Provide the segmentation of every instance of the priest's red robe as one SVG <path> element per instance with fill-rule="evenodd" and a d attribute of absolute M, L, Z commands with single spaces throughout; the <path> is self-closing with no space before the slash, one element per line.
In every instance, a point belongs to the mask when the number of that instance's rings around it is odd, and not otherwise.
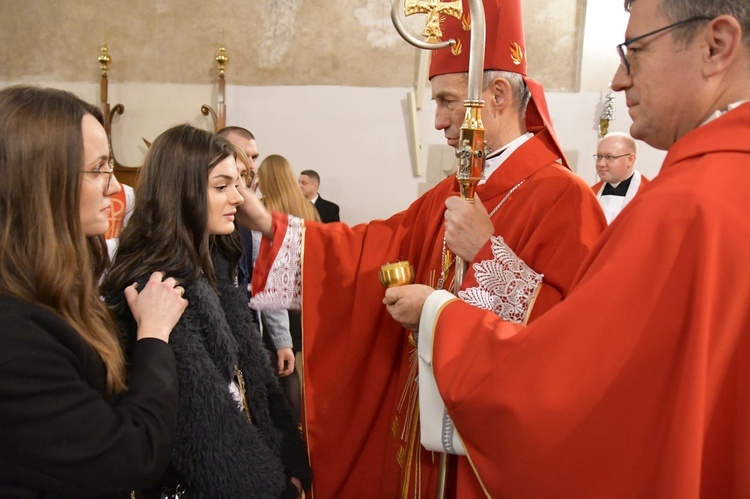
<path fill-rule="evenodd" d="M 420 197 L 408 209 L 388 219 L 350 228 L 342 224 L 305 223 L 302 256 L 302 308 L 304 375 L 303 395 L 304 429 L 314 473 L 313 494 L 321 498 L 346 497 L 435 497 L 438 455 L 423 450 L 419 443 L 418 409 L 416 405 L 416 351 L 403 328 L 390 317 L 382 303 L 385 289 L 379 282 L 377 272 L 386 263 L 407 259 L 415 268 L 415 282 L 434 286 L 440 275 L 444 232 L 443 219 L 445 200 L 459 191 L 453 176 Z M 581 179 L 556 162 L 557 157 L 548 132 L 542 128 L 506 160 L 477 191 L 489 213 L 514 187 L 518 186 L 492 217 L 497 234 L 535 271 L 544 274 L 544 281 L 533 311 L 532 319 L 565 297 L 578 268 L 606 224 L 594 194 Z M 254 272 L 253 293 L 262 291 L 286 230 L 286 217 L 275 213 L 273 245 L 264 238 Z M 471 472 L 472 486 L 481 491 Z"/>
<path fill-rule="evenodd" d="M 484 486 L 493 497 L 659 498 L 750 497 L 750 268 L 748 261 L 750 231 L 750 104 L 745 104 L 685 135 L 670 149 L 659 176 L 624 209 L 593 249 L 566 300 L 526 327 L 500 321 L 497 317 L 453 299 L 440 310 L 434 332 L 433 366 L 438 387 Z"/>

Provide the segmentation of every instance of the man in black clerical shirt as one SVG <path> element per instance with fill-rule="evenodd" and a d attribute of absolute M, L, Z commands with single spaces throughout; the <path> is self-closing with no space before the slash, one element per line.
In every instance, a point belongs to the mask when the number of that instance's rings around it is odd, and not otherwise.
<path fill-rule="evenodd" d="M 597 173 L 601 180 L 591 188 L 597 196 L 604 212 L 608 225 L 633 198 L 640 189 L 649 183 L 649 179 L 635 169 L 635 164 L 637 152 L 637 142 L 627 134 L 619 132 L 613 132 L 601 139 L 595 156 Z"/>

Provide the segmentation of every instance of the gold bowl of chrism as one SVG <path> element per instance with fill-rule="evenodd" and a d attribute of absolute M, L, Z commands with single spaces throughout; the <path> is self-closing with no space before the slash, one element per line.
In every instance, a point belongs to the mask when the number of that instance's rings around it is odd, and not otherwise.
<path fill-rule="evenodd" d="M 403 261 L 383 265 L 378 273 L 380 281 L 385 287 L 392 287 L 410 284 L 414 281 L 414 268 L 409 262 Z"/>

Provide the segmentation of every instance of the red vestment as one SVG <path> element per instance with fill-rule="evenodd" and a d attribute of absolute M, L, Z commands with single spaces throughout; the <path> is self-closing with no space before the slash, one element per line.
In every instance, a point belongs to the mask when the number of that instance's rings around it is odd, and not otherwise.
<path fill-rule="evenodd" d="M 501 321 L 495 316 L 453 299 L 440 310 L 434 332 L 433 367 L 440 392 L 482 481 L 493 497 L 659 498 L 744 497 L 750 496 L 750 271 L 747 267 L 750 238 L 750 104 L 745 104 L 685 135 L 670 149 L 660 175 L 626 207 L 595 245 L 566 300 L 526 327 Z"/>
<path fill-rule="evenodd" d="M 418 410 L 409 402 L 416 395 L 414 348 L 403 328 L 390 317 L 381 301 L 385 291 L 376 274 L 383 264 L 407 259 L 415 268 L 415 283 L 434 285 L 440 276 L 445 200 L 459 191 L 456 180 L 451 176 L 414 202 L 408 209 L 388 219 L 350 228 L 342 224 L 305 223 L 302 260 L 302 306 L 304 373 L 304 427 L 314 474 L 313 493 L 318 497 L 435 497 L 438 455 L 422 450 L 419 441 Z M 492 218 L 498 235 L 535 271 L 544 274 L 544 282 L 532 318 L 559 301 L 566 295 L 578 268 L 606 224 L 595 197 L 582 180 L 554 161 L 558 158 L 548 132 L 542 129 L 512 154 L 477 192 L 490 212 L 520 181 L 521 183 Z M 254 272 L 253 290 L 263 290 L 268 271 L 284 236 L 286 218 L 275 214 L 273 246 L 264 239 Z M 470 475 L 466 488 L 482 491 L 464 459 L 459 457 L 459 471 Z"/>
<path fill-rule="evenodd" d="M 110 211 L 108 219 L 108 228 L 104 238 L 106 239 L 118 238 L 121 231 L 127 210 L 127 193 L 124 187 L 121 190 L 110 196 Z"/>

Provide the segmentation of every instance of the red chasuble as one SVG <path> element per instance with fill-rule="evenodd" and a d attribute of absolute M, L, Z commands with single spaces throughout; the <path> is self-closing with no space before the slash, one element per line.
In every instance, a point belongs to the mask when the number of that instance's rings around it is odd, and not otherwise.
<path fill-rule="evenodd" d="M 376 274 L 383 264 L 406 259 L 414 265 L 417 283 L 435 285 L 440 276 L 446 198 L 459 192 L 453 176 L 429 191 L 403 212 L 385 220 L 349 228 L 343 224 L 305 223 L 302 260 L 302 306 L 304 373 L 304 427 L 314 474 L 313 493 L 318 498 L 434 497 L 439 456 L 421 449 L 419 438 L 414 338 L 389 316 L 382 302 L 385 290 Z M 582 180 L 554 161 L 557 157 L 547 131 L 542 129 L 512 154 L 477 192 L 490 212 L 522 180 L 493 217 L 496 232 L 535 271 L 544 274 L 544 287 L 533 310 L 535 316 L 561 300 L 568 292 L 576 271 L 606 224 L 595 196 Z M 254 273 L 253 290 L 262 290 L 272 262 L 284 236 L 286 217 L 274 215 L 274 247 L 264 239 Z M 473 487 L 481 490 L 472 473 Z"/>
<path fill-rule="evenodd" d="M 495 316 L 453 300 L 441 310 L 434 333 L 433 366 L 440 392 L 482 481 L 492 497 L 641 498 L 749 497 L 750 489 L 750 269 L 749 265 L 750 223 L 750 104 L 746 104 L 685 135 L 670 149 L 660 175 L 622 211 L 591 252 L 568 298 L 527 327 L 501 322 Z"/>

